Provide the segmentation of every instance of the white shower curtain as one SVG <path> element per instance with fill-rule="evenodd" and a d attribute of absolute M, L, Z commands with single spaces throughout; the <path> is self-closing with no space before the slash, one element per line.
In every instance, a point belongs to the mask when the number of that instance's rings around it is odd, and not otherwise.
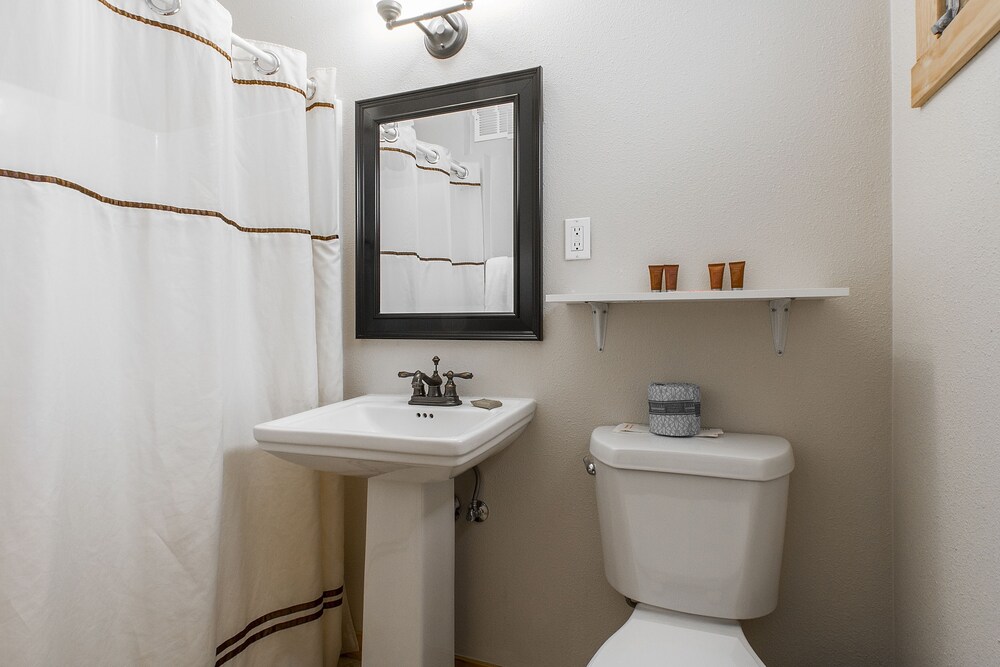
<path fill-rule="evenodd" d="M 447 147 L 422 142 L 424 146 L 437 153 L 438 159 L 432 163 L 417 147 L 417 140 L 412 121 L 397 123 L 391 142 L 383 139 L 380 143 L 380 204 L 379 217 L 380 249 L 380 313 L 417 312 L 436 313 L 483 312 L 485 304 L 484 217 L 480 166 L 474 162 L 462 161 L 468 171 L 463 179 L 450 172 L 451 154 Z"/>
<path fill-rule="evenodd" d="M 255 447 L 252 425 L 341 398 L 340 123 L 333 70 L 317 70 L 312 100 L 302 52 L 260 43 L 281 58 L 281 68 L 270 77 L 233 56 L 230 15 L 214 0 L 186 0 L 180 13 L 163 17 L 142 0 L 13 0 L 4 4 L 0 35 L 0 665 L 335 665 L 340 646 L 343 588 L 341 491 L 339 481 L 281 461 Z"/>

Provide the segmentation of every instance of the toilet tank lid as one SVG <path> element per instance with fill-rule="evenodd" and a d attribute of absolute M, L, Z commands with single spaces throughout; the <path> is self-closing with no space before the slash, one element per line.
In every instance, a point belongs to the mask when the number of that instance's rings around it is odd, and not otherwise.
<path fill-rule="evenodd" d="M 613 468 L 665 472 L 753 481 L 767 481 L 788 475 L 795 466 L 790 443 L 779 436 L 752 434 L 726 433 L 716 438 L 658 436 L 647 432 L 615 432 L 613 426 L 602 426 L 593 431 L 590 444 L 590 453 L 600 462 Z"/>

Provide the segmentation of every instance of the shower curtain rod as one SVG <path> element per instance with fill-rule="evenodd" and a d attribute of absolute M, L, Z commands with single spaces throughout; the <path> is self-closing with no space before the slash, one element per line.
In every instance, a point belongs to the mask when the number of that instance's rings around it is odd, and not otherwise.
<path fill-rule="evenodd" d="M 437 151 L 433 149 L 428 145 L 418 140 L 416 144 L 417 151 L 423 153 L 425 159 L 432 164 L 436 163 L 440 157 Z M 449 159 L 451 170 L 458 178 L 465 179 L 468 175 L 468 168 L 457 161 Z M 433 155 L 433 161 L 430 159 Z"/>
<path fill-rule="evenodd" d="M 392 143 L 399 139 L 399 130 L 396 122 L 384 124 L 379 125 L 380 139 Z M 417 152 L 422 154 L 425 159 L 431 164 L 436 164 L 440 158 L 440 154 L 427 143 L 417 140 L 415 146 Z M 469 169 L 457 161 L 449 158 L 450 169 L 458 178 L 465 179 L 469 173 Z M 387 135 L 389 131 L 393 132 L 392 138 L 388 138 Z"/>
<path fill-rule="evenodd" d="M 240 60 L 252 60 L 256 69 L 264 75 L 273 75 L 280 69 L 281 63 L 277 55 L 270 51 L 262 49 L 234 33 L 231 33 L 232 46 L 237 47 L 250 54 L 252 58 Z M 311 77 L 307 80 L 306 89 L 306 100 L 312 100 L 316 92 L 316 81 Z"/>
<path fill-rule="evenodd" d="M 261 49 L 232 32 L 231 37 L 232 45 L 239 48 L 253 56 L 252 60 L 260 71 L 265 74 L 274 74 L 280 67 L 280 61 L 274 53 Z"/>
<path fill-rule="evenodd" d="M 279 67 L 281 67 L 281 62 L 278 57 L 269 51 L 266 51 L 252 44 L 238 35 L 234 31 L 233 36 L 233 46 L 237 46 L 253 56 L 261 67 L 271 65 L 267 69 L 272 73 L 277 72 Z"/>

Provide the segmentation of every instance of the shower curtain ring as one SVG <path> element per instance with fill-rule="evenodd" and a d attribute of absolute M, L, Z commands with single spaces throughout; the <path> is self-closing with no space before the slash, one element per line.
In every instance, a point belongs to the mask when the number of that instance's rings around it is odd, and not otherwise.
<path fill-rule="evenodd" d="M 181 8 L 181 0 L 146 0 L 146 3 L 151 10 L 160 15 L 165 16 L 171 16 L 179 12 Z"/>
<path fill-rule="evenodd" d="M 281 68 L 281 62 L 278 56 L 273 51 L 262 49 L 263 53 L 268 55 L 274 59 L 274 67 L 269 71 L 263 69 L 260 65 L 259 58 L 255 56 L 253 59 L 253 64 L 256 70 L 263 75 L 268 76 L 275 74 Z"/>
<path fill-rule="evenodd" d="M 315 78 L 310 76 L 307 80 L 306 90 L 307 94 L 306 97 L 307 101 L 311 101 L 315 98 L 317 91 L 318 86 Z"/>
<path fill-rule="evenodd" d="M 429 164 L 437 164 L 440 158 L 440 156 L 438 152 L 434 150 L 429 151 L 432 153 L 425 158 Z M 431 155 L 433 155 L 433 159 L 431 159 Z"/>
<path fill-rule="evenodd" d="M 397 123 L 394 122 L 388 125 L 380 125 L 381 139 L 388 143 L 395 143 L 399 138 L 399 132 Z M 389 132 L 392 133 L 390 138 Z"/>

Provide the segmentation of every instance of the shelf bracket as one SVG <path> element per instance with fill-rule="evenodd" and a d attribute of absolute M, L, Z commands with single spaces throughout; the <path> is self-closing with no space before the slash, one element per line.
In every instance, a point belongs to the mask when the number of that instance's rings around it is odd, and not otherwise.
<path fill-rule="evenodd" d="M 775 353 L 779 356 L 783 355 L 786 343 L 787 331 L 790 307 L 792 299 L 788 298 L 771 300 L 768 302 L 769 306 L 771 329 Z"/>
<path fill-rule="evenodd" d="M 606 336 L 607 324 L 607 320 L 609 309 L 609 304 L 605 302 L 587 302 L 592 309 L 594 330 L 595 339 L 598 351 L 603 351 Z"/>

